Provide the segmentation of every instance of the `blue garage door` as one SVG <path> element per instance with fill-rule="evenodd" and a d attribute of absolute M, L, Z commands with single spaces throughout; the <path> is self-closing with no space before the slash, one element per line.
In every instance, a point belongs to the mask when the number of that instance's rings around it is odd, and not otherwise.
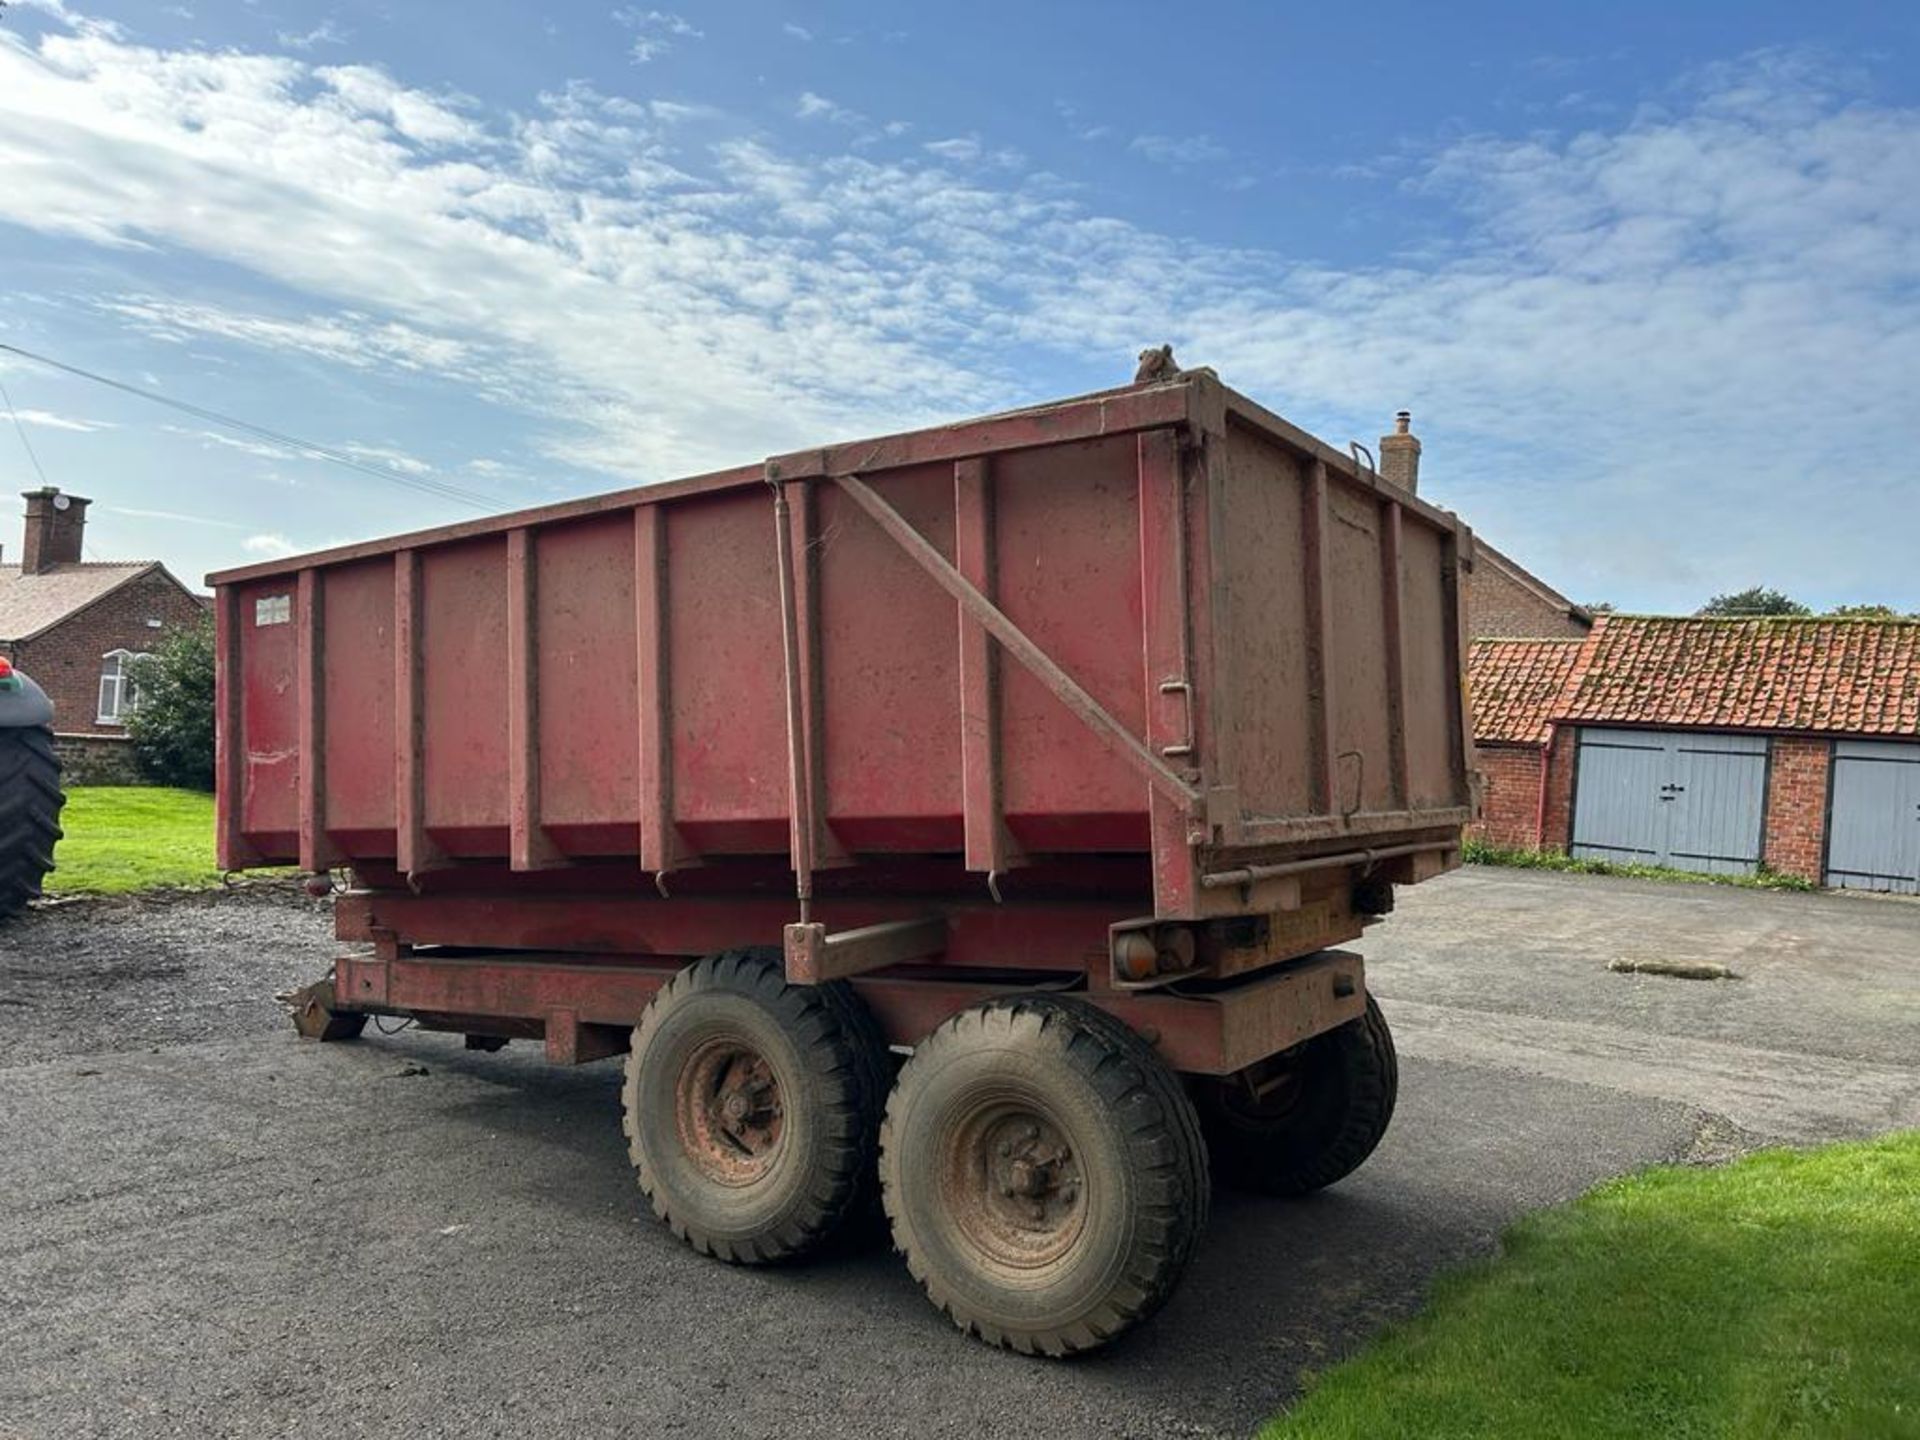
<path fill-rule="evenodd" d="M 1580 731 L 1571 851 L 1575 855 L 1722 874 L 1753 874 L 1762 856 L 1768 749 L 1765 736 L 1589 728 Z"/>
<path fill-rule="evenodd" d="M 1838 741 L 1834 748 L 1826 884 L 1839 887 L 1920 894 L 1920 744 L 1889 741 Z"/>

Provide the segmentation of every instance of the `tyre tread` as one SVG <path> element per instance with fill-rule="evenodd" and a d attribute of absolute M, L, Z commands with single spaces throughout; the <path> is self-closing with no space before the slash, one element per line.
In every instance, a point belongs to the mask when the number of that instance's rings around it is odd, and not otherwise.
<path fill-rule="evenodd" d="M 0 729 L 0 920 L 10 916 L 41 895 L 43 878 L 55 868 L 55 845 L 64 836 L 58 820 L 65 800 L 60 783 L 60 767 L 51 731 L 42 725 Z"/>
<path fill-rule="evenodd" d="M 1036 996 L 989 1001 L 952 1016 L 922 1042 L 897 1079 L 880 1132 L 882 1191 L 897 1248 L 932 1303 L 961 1329 L 988 1344 L 1022 1353 L 1062 1357 L 1100 1348 L 1155 1313 L 1171 1294 L 1204 1232 L 1210 1203 L 1206 1145 L 1196 1113 L 1178 1078 L 1136 1032 L 1099 1009 L 1069 996 Z M 1126 1149 L 1144 1176 L 1142 1216 L 1117 1284 L 1095 1311 L 1052 1330 L 1014 1330 L 971 1308 L 933 1273 L 927 1257 L 902 1240 L 901 1198 L 889 1179 L 887 1156 L 897 1153 L 896 1131 L 921 1072 L 936 1063 L 944 1050 L 974 1044 L 989 1033 L 1011 1034 L 1030 1025 L 1036 1038 L 1064 1028 L 1066 1060 L 1123 1121 Z"/>
<path fill-rule="evenodd" d="M 657 994 L 637 1026 L 622 1085 L 622 1125 L 641 1191 L 672 1232 L 699 1253 L 730 1263 L 760 1265 L 802 1258 L 827 1242 L 850 1216 L 873 1206 L 878 1125 L 886 1087 L 886 1050 L 877 1025 L 861 1000 L 845 982 L 801 986 L 786 982 L 781 952 L 768 946 L 723 951 L 677 971 Z M 759 1003 L 794 1040 L 807 1070 L 827 1098 L 820 1127 L 825 1165 L 799 1212 L 771 1232 L 740 1242 L 707 1233 L 676 1207 L 645 1162 L 640 1144 L 640 1068 L 646 1037 L 661 1016 L 708 993 L 740 994 Z"/>
<path fill-rule="evenodd" d="M 1202 1107 L 1212 1141 L 1214 1167 L 1225 1183 L 1274 1196 L 1301 1196 L 1332 1185 L 1354 1171 L 1370 1157 L 1389 1127 L 1397 1100 L 1398 1078 L 1397 1056 L 1389 1028 L 1374 998 L 1368 994 L 1364 1014 L 1308 1044 L 1322 1043 L 1345 1084 L 1345 1109 L 1335 1119 L 1329 1139 L 1309 1149 L 1275 1143 L 1256 1145 L 1248 1132 L 1231 1129 L 1223 1120 L 1217 1101 Z"/>

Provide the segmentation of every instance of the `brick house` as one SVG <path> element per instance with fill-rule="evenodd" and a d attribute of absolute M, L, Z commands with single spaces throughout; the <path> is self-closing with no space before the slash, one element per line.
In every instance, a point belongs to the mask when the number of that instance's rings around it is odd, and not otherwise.
<path fill-rule="evenodd" d="M 24 545 L 18 566 L 0 563 L 0 652 L 36 681 L 53 700 L 59 748 L 72 778 L 102 781 L 132 778 L 125 719 L 139 701 L 126 669 L 133 657 L 146 653 L 166 630 L 197 621 L 205 611 L 201 601 L 157 561 L 101 562 L 83 560 L 87 499 L 47 487 L 26 493 Z"/>
<path fill-rule="evenodd" d="M 1751 873 L 1761 867 L 1836 886 L 1920 894 L 1920 621 L 1600 616 L 1584 641 L 1478 639 L 1469 664 L 1478 764 L 1484 777 L 1484 814 L 1475 831 L 1489 842 L 1720 873 Z"/>

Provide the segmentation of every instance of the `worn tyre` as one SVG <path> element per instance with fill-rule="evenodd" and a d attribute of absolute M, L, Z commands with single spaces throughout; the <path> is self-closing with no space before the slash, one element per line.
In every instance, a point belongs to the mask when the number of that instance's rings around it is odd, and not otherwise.
<path fill-rule="evenodd" d="M 769 1263 L 801 1257 L 825 1242 L 846 1220 L 871 1206 L 878 1124 L 888 1076 L 886 1047 L 863 1004 L 844 983 L 803 986 L 786 983 L 779 951 L 741 950 L 709 957 L 680 972 L 656 995 L 636 1027 L 623 1090 L 625 1132 L 640 1186 L 659 1217 L 698 1252 L 736 1263 Z"/>
<path fill-rule="evenodd" d="M 1195 1089 L 1216 1175 L 1226 1184 L 1273 1195 L 1298 1196 L 1331 1185 L 1362 1165 L 1388 1129 L 1397 1097 L 1397 1060 L 1390 1032 L 1373 998 L 1368 996 L 1364 1015 L 1238 1074 L 1200 1083 Z"/>
<path fill-rule="evenodd" d="M 0 920 L 15 913 L 41 894 L 42 878 L 54 868 L 54 847 L 62 837 L 59 818 L 64 802 L 51 732 L 42 725 L 0 729 Z"/>
<path fill-rule="evenodd" d="M 896 1247 L 929 1297 L 959 1327 L 994 1345 L 1030 1354 L 1068 1355 L 1106 1344 L 1160 1308 L 1182 1274 L 1204 1228 L 1209 1200 L 1205 1152 L 1196 1114 L 1180 1083 L 1140 1037 L 1105 1013 L 1067 996 L 994 1001 L 954 1015 L 920 1044 L 897 1078 L 881 1133 L 882 1192 Z"/>

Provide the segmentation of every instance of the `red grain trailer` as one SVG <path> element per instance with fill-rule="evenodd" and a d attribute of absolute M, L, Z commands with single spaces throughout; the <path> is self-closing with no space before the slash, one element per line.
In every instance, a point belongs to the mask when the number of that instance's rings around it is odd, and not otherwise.
<path fill-rule="evenodd" d="M 475 1049 L 534 1038 L 561 1064 L 626 1054 L 625 1125 L 641 1188 L 677 1235 L 725 1261 L 772 1262 L 811 1251 L 878 1189 L 909 1268 L 955 1323 L 998 1345 L 1054 1355 L 1097 1347 L 1157 1308 L 1187 1263 L 1207 1211 L 1210 1175 L 1295 1194 L 1338 1180 L 1371 1152 L 1393 1110 L 1393 1046 L 1347 942 L 1407 884 L 1453 867 L 1470 803 L 1462 681 L 1465 527 L 1201 372 L 960 424 L 782 456 L 756 466 L 218 573 L 220 863 L 352 870 L 336 932 L 358 946 L 297 1000 L 303 1033 L 343 1039 L 377 1013 L 467 1035 Z"/>

